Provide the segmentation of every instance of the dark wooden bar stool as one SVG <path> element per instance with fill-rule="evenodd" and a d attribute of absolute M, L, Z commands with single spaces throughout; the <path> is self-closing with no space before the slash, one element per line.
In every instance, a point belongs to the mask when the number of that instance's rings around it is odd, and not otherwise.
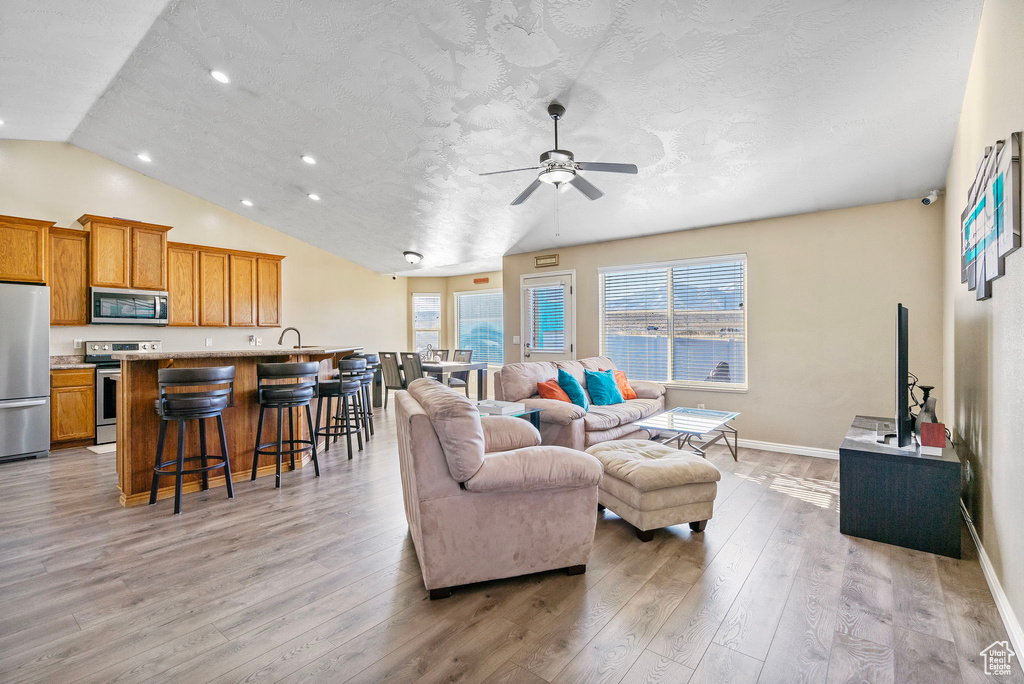
<path fill-rule="evenodd" d="M 366 360 L 366 371 L 362 377 L 362 389 L 361 398 L 363 411 L 364 425 L 364 434 L 367 441 L 374 435 L 374 414 L 371 394 L 372 390 L 372 385 L 375 374 L 380 366 L 380 360 L 378 354 L 366 353 L 359 353 L 348 358 L 357 358 Z"/>
<path fill-rule="evenodd" d="M 156 504 L 159 477 L 172 475 L 175 479 L 175 492 L 174 513 L 180 515 L 183 478 L 186 474 L 202 473 L 202 490 L 209 490 L 209 471 L 223 468 L 228 498 L 233 498 L 233 488 L 222 411 L 234 404 L 233 386 L 236 369 L 232 366 L 203 368 L 167 368 L 158 370 L 158 390 L 157 411 L 162 418 L 160 426 L 149 504 Z M 185 457 L 185 423 L 190 420 L 199 420 L 200 456 Z M 178 421 L 176 460 L 162 461 L 168 421 Z M 221 455 L 209 454 L 207 448 L 205 418 L 216 418 L 219 434 Z M 210 387 L 221 386 L 217 389 L 176 392 L 167 392 L 167 387 Z M 186 461 L 200 461 L 200 467 L 185 470 Z"/>
<path fill-rule="evenodd" d="M 335 444 L 340 436 L 346 437 L 348 458 L 352 459 L 352 434 L 357 436 L 359 450 L 363 450 L 361 414 L 353 409 L 362 392 L 362 375 L 366 373 L 366 360 L 350 358 L 337 361 L 337 376 L 329 380 L 319 380 L 316 436 L 325 436 L 325 453 L 333 439 Z M 322 402 L 326 397 L 327 403 L 326 426 L 320 426 Z M 332 401 L 337 402 L 332 409 Z"/>
<path fill-rule="evenodd" d="M 319 365 L 314 362 L 293 362 L 257 364 L 258 392 L 260 411 L 253 460 L 251 479 L 256 480 L 259 455 L 274 455 L 276 459 L 276 475 L 275 488 L 281 488 L 282 457 L 286 454 L 290 457 L 290 467 L 294 471 L 296 455 L 311 451 L 316 477 L 320 476 L 316 445 L 316 435 L 311 414 L 310 403 L 317 393 Z M 265 412 L 268 408 L 277 410 L 277 441 L 260 444 Z M 295 438 L 294 410 L 304 407 L 310 439 L 299 439 Z M 283 423 L 285 410 L 288 414 L 289 434 L 288 440 L 283 438 Z M 297 381 L 288 383 L 280 382 L 287 380 Z M 288 448 L 283 448 L 287 442 Z"/>

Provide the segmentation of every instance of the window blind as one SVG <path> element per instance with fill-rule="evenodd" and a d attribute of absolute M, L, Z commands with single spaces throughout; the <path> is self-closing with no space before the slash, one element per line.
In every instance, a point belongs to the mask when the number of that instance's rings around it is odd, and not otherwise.
<path fill-rule="evenodd" d="M 745 255 L 674 262 L 667 264 L 607 269 L 601 273 L 601 352 L 610 357 L 630 377 L 689 385 L 746 388 L 746 367 Z"/>
<path fill-rule="evenodd" d="M 565 286 L 561 284 L 530 287 L 527 290 L 528 342 L 532 351 L 560 353 L 565 351 Z"/>
<path fill-rule="evenodd" d="M 414 293 L 412 297 L 413 343 L 415 351 L 424 351 L 429 344 L 434 350 L 438 348 L 440 344 L 441 294 L 433 293 Z"/>
<path fill-rule="evenodd" d="M 455 293 L 456 315 L 456 348 L 473 350 L 472 360 L 496 364 L 503 364 L 503 292 Z"/>

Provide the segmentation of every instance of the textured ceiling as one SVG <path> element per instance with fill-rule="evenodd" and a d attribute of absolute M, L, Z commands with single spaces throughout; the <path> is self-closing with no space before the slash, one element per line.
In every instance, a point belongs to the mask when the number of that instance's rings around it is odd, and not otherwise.
<path fill-rule="evenodd" d="M 464 273 L 498 267 L 504 253 L 908 198 L 943 185 L 982 4 L 982 0 L 796 0 L 592 1 L 324 0 L 172 0 L 71 134 L 72 142 L 380 272 L 420 274 Z M 532 179 L 530 172 L 480 178 L 478 172 L 533 165 L 553 141 L 545 107 L 554 98 L 568 107 L 559 142 L 580 160 L 634 162 L 640 175 L 585 174 L 607 194 L 592 203 L 570 187 L 557 194 L 547 185 L 518 208 L 507 205 Z M 420 268 L 411 272 L 400 253 L 408 248 L 427 255 Z M 220 69 L 233 79 L 226 87 L 209 78 L 209 69 Z M 303 153 L 318 158 L 315 167 L 299 161 Z M 135 159 L 140 150 L 154 158 L 150 165 Z M 250 210 L 238 204 L 244 196 L 256 203 Z M 30 55 L 51 48 L 46 39 Z"/>

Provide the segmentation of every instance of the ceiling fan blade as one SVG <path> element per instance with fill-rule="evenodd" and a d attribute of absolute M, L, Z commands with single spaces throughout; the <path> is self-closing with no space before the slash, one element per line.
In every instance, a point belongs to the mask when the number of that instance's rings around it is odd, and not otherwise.
<path fill-rule="evenodd" d="M 494 175 L 515 172 L 530 170 L 536 170 L 541 167 L 527 167 L 525 168 L 515 169 L 499 171 L 482 173 L 477 175 L 483 176 Z"/>
<path fill-rule="evenodd" d="M 638 168 L 635 164 L 615 163 L 589 162 L 577 162 L 577 167 L 582 170 L 591 171 L 632 174 L 638 174 Z"/>
<path fill-rule="evenodd" d="M 511 202 L 512 206 L 518 205 L 522 203 L 535 191 L 541 186 L 541 180 L 534 180 L 524 191 Z"/>
<path fill-rule="evenodd" d="M 568 182 L 591 200 L 595 200 L 603 196 L 604 193 L 598 189 L 592 184 L 581 176 L 577 174 Z"/>

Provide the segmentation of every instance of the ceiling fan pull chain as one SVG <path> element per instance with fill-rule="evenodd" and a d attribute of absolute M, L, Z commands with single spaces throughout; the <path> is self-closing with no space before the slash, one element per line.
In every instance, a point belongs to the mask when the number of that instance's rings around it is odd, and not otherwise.
<path fill-rule="evenodd" d="M 560 237 L 560 218 L 559 211 L 558 196 L 560 193 L 560 184 L 555 184 L 554 201 L 554 208 L 555 230 L 555 237 Z M 557 126 L 557 120 L 556 122 L 556 128 Z"/>

